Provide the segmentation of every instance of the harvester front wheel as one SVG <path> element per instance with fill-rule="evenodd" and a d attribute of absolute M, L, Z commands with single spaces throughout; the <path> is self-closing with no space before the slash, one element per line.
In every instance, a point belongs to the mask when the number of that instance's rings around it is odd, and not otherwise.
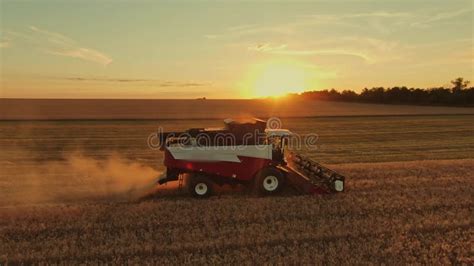
<path fill-rule="evenodd" d="M 212 182 L 207 177 L 199 175 L 191 175 L 189 183 L 189 191 L 191 195 L 197 198 L 204 198 L 209 197 L 212 193 Z"/>
<path fill-rule="evenodd" d="M 255 189 L 258 194 L 263 195 L 271 195 L 275 194 L 279 192 L 283 186 L 284 180 L 284 176 L 281 171 L 275 168 L 266 168 L 259 171 L 255 177 Z"/>

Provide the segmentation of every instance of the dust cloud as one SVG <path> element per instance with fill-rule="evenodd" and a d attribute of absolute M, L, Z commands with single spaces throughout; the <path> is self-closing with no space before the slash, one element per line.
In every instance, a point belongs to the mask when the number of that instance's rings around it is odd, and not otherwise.
<path fill-rule="evenodd" d="M 102 159 L 86 156 L 80 153 L 75 153 L 65 157 L 62 161 L 43 162 L 28 166 L 18 165 L 13 172 L 7 173 L 8 179 L 3 178 L 4 182 L 0 184 L 0 189 L 3 195 L 0 199 L 0 206 L 23 204 L 58 203 L 64 203 L 101 200 L 110 201 L 133 201 L 149 194 L 156 190 L 156 180 L 162 173 L 151 167 L 130 160 L 115 154 Z"/>
<path fill-rule="evenodd" d="M 97 195 L 120 195 L 124 194 L 131 195 L 138 195 L 143 192 L 154 187 L 156 179 L 161 173 L 148 166 L 122 158 L 118 155 L 113 155 L 103 160 L 96 159 L 78 154 L 76 154 L 68 158 L 66 165 L 72 173 L 76 176 L 76 180 L 81 181 L 82 185 L 85 185 L 87 189 Z"/>

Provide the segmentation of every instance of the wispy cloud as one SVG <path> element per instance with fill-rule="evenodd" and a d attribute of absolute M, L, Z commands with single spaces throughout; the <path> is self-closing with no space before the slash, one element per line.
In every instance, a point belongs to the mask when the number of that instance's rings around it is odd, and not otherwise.
<path fill-rule="evenodd" d="M 228 37 L 240 37 L 248 35 L 252 35 L 265 33 L 288 34 L 296 33 L 300 28 L 328 24 L 346 26 L 352 28 L 363 28 L 363 25 L 359 25 L 358 23 L 354 23 L 354 20 L 388 19 L 400 19 L 413 17 L 415 15 L 405 12 L 399 12 L 377 11 L 375 12 L 347 14 L 314 14 L 301 16 L 290 22 L 271 25 L 264 25 L 254 24 L 240 25 L 229 27 L 223 32 L 219 34 L 208 34 L 203 36 L 207 38 L 211 35 L 213 39 Z"/>
<path fill-rule="evenodd" d="M 207 86 L 211 86 L 211 84 L 209 83 L 188 82 L 180 82 L 172 81 L 168 81 L 166 82 L 158 83 L 157 86 L 162 87 L 196 87 Z"/>
<path fill-rule="evenodd" d="M 208 34 L 204 35 L 205 38 L 210 39 L 234 38 L 243 37 L 243 36 L 267 33 L 273 33 L 282 35 L 289 34 L 293 33 L 293 23 L 289 24 L 284 24 L 272 25 L 264 26 L 256 24 L 240 25 L 235 26 L 226 28 L 222 33 L 216 34 Z"/>
<path fill-rule="evenodd" d="M 10 42 L 6 40 L 1 40 L 0 43 L 0 48 L 5 48 L 10 47 Z"/>
<path fill-rule="evenodd" d="M 374 12 L 361 13 L 342 15 L 341 18 L 351 18 L 368 17 L 372 17 L 391 18 L 397 18 L 410 17 L 413 15 L 407 12 L 394 12 L 380 11 L 376 11 Z"/>
<path fill-rule="evenodd" d="M 2 48 L 6 48 L 11 46 L 11 38 L 10 38 L 6 36 L 3 35 L 5 35 L 4 33 L 0 33 L 1 34 L 0 37 L 0 49 Z"/>
<path fill-rule="evenodd" d="M 49 54 L 67 57 L 75 58 L 99 64 L 105 66 L 111 63 L 112 59 L 107 55 L 95 49 L 84 47 L 74 40 L 60 33 L 50 31 L 34 26 L 30 26 L 27 31 L 21 32 L 6 31 L 5 33 L 6 37 L 3 37 L 0 42 L 2 48 L 9 46 L 10 40 L 14 38 L 15 40 L 32 45 Z"/>
<path fill-rule="evenodd" d="M 226 45 L 245 49 L 250 52 L 268 54 L 299 57 L 309 57 L 308 60 L 325 60 L 330 63 L 330 57 L 345 57 L 349 60 L 356 58 L 367 64 L 399 63 L 417 58 L 423 45 L 419 42 L 415 44 L 402 38 L 397 40 L 395 36 L 408 30 L 415 32 L 427 27 L 433 27 L 442 23 L 464 23 L 468 28 L 473 10 L 471 6 L 463 9 L 446 11 L 438 9 L 422 10 L 412 10 L 408 12 L 397 12 L 382 10 L 363 13 L 329 14 L 308 14 L 297 17 L 289 21 L 277 23 L 272 25 L 264 24 L 245 24 L 227 28 L 218 34 L 213 34 L 213 39 L 230 42 Z M 450 45 L 456 40 L 450 39 L 443 46 Z M 313 35 L 312 41 L 307 39 L 308 33 Z M 465 53 L 463 58 L 471 58 L 471 54 Z M 305 38 L 305 42 L 297 41 Z M 468 16 L 469 19 L 460 19 Z M 328 31 L 319 31 L 324 28 Z M 267 40 L 263 43 L 261 39 Z"/>
<path fill-rule="evenodd" d="M 269 43 L 262 43 L 264 44 L 259 44 L 250 46 L 249 45 L 248 50 L 252 51 L 263 52 L 273 52 L 281 50 L 283 50 L 288 46 L 285 44 L 277 45 L 273 45 Z"/>
<path fill-rule="evenodd" d="M 62 56 L 75 58 L 100 64 L 105 66 L 111 63 L 112 59 L 105 54 L 99 51 L 89 48 L 83 47 L 74 40 L 66 36 L 59 33 L 46 30 L 39 28 L 35 26 L 30 26 L 30 30 L 37 35 L 36 37 L 44 41 L 45 49 L 47 53 Z"/>
<path fill-rule="evenodd" d="M 444 12 L 442 12 L 428 16 L 425 17 L 420 20 L 412 22 L 410 26 L 425 28 L 436 22 L 449 20 L 462 16 L 466 14 L 473 13 L 473 9 L 471 8 L 466 8 L 468 9 L 463 9 Z"/>
<path fill-rule="evenodd" d="M 402 26 L 423 27 L 427 27 L 437 22 L 451 20 L 456 18 L 473 12 L 472 6 L 463 9 L 447 11 L 443 10 L 425 12 L 421 10 L 409 12 L 398 12 L 378 11 L 365 13 L 324 15 L 319 14 L 306 16 L 309 18 L 302 22 L 302 24 L 311 25 L 325 23 L 344 24 L 351 27 L 364 26 L 368 26 L 381 33 L 389 33 L 391 27 Z"/>
<path fill-rule="evenodd" d="M 104 78 L 84 77 L 62 77 L 60 78 L 54 78 L 57 79 L 65 80 L 80 81 L 91 81 L 110 82 L 151 82 L 156 81 L 158 80 L 148 79 L 135 79 L 115 78 Z"/>
<path fill-rule="evenodd" d="M 158 80 L 156 79 L 145 79 L 123 78 L 111 78 L 89 77 L 55 77 L 54 79 L 74 81 L 89 82 L 100 82 L 123 83 L 142 83 L 156 87 L 195 87 L 208 86 L 212 86 L 212 84 L 208 82 L 181 81 Z"/>
<path fill-rule="evenodd" d="M 361 13 L 341 14 L 317 14 L 302 16 L 302 19 L 300 23 L 306 24 L 310 24 L 341 21 L 347 20 L 362 19 L 371 19 L 375 18 L 384 19 L 396 19 L 409 18 L 414 16 L 413 14 L 406 12 L 399 12 L 377 11 L 372 12 Z"/>
<path fill-rule="evenodd" d="M 113 60 L 106 55 L 101 53 L 95 50 L 85 48 L 77 47 L 78 48 L 68 49 L 63 49 L 47 51 L 47 52 L 51 54 L 63 56 L 76 58 L 101 64 L 102 65 L 107 65 L 111 63 L 112 61 Z"/>
<path fill-rule="evenodd" d="M 346 55 L 359 57 L 364 60 L 372 62 L 373 60 L 366 55 L 362 53 L 345 49 L 318 48 L 316 49 L 289 49 L 288 45 L 284 44 L 278 45 L 272 45 L 267 43 L 265 44 L 259 44 L 248 47 L 248 50 L 251 51 L 266 53 L 285 55 L 303 56 L 318 55 Z"/>
<path fill-rule="evenodd" d="M 45 30 L 39 28 L 34 26 L 30 26 L 29 29 L 34 32 L 41 34 L 46 37 L 46 39 L 50 42 L 62 45 L 72 45 L 76 42 L 75 41 L 59 33 L 52 32 Z"/>
<path fill-rule="evenodd" d="M 292 21 L 279 23 L 273 25 L 251 24 L 238 25 L 229 27 L 219 34 L 208 34 L 204 37 L 213 39 L 224 38 L 239 38 L 243 36 L 260 35 L 265 33 L 290 34 L 300 33 L 302 29 L 326 25 L 344 27 L 348 29 L 358 29 L 366 31 L 369 28 L 378 33 L 387 34 L 396 30 L 406 29 L 406 27 L 429 27 L 437 22 L 450 20 L 473 12 L 472 8 L 448 11 L 431 11 L 427 13 L 421 10 L 416 10 L 409 12 L 397 12 L 382 10 L 371 12 L 352 13 L 340 14 L 307 14 L 294 19 Z"/>
<path fill-rule="evenodd" d="M 373 38 L 351 37 L 344 37 L 342 38 L 328 38 L 324 41 L 305 44 L 304 47 L 299 46 L 298 48 L 285 44 L 280 44 L 264 43 L 248 46 L 247 49 L 252 52 L 266 53 L 282 55 L 301 56 L 313 56 L 317 55 L 338 56 L 348 56 L 358 58 L 370 64 L 386 61 L 388 59 L 396 59 L 392 52 L 397 51 L 397 57 L 401 56 L 400 50 L 405 49 L 396 42 L 382 40 Z"/>
<path fill-rule="evenodd" d="M 313 55 L 326 55 L 347 56 L 351 56 L 359 58 L 367 62 L 368 63 L 374 63 L 375 61 L 374 59 L 365 54 L 361 52 L 348 50 L 338 49 L 328 49 L 326 50 L 284 50 L 274 51 L 273 53 L 277 54 L 288 55 L 302 56 Z"/>

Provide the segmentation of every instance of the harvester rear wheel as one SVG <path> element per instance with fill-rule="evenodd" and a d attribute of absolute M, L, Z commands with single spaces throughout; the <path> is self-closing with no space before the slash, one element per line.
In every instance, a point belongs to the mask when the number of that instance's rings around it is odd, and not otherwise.
<path fill-rule="evenodd" d="M 275 168 L 269 167 L 271 168 L 265 168 L 260 171 L 256 174 L 255 179 L 254 187 L 256 192 L 261 195 L 272 195 L 276 194 L 280 191 L 284 184 L 284 176 L 282 172 Z"/>
<path fill-rule="evenodd" d="M 205 198 L 209 197 L 212 193 L 212 183 L 208 177 L 200 175 L 191 175 L 190 178 L 188 186 L 189 191 L 191 195 L 197 198 Z"/>

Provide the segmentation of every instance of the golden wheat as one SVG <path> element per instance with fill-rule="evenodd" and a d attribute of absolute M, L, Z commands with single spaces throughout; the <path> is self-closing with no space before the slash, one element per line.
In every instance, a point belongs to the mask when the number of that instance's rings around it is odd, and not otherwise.
<path fill-rule="evenodd" d="M 405 263 L 446 264 L 473 264 L 474 214 L 474 158 L 474 129 L 471 124 L 472 116 L 415 116 L 411 117 L 309 118 L 283 119 L 283 125 L 300 134 L 319 133 L 319 149 L 299 151 L 318 161 L 325 163 L 344 163 L 331 166 L 347 176 L 346 193 L 325 196 L 299 196 L 289 190 L 279 197 L 257 198 L 229 188 L 219 190 L 218 195 L 206 200 L 194 200 L 172 185 L 166 190 L 160 190 L 151 198 L 138 202 L 128 202 L 128 188 L 144 185 L 162 170 L 160 153 L 147 147 L 146 138 L 160 126 L 167 130 L 220 125 L 220 120 L 110 121 L 0 122 L 0 258 L 0 263 L 76 263 L 191 264 L 249 264 L 262 262 L 292 264 L 398 264 Z M 81 156 L 73 156 L 79 150 Z"/>
<path fill-rule="evenodd" d="M 321 263 L 339 264 L 366 263 L 472 263 L 473 216 L 474 160 L 470 160 L 425 161 L 402 163 L 358 164 L 338 165 L 337 169 L 349 176 L 346 193 L 330 196 L 297 196 L 291 195 L 267 198 L 255 198 L 237 194 L 212 197 L 208 200 L 196 200 L 183 196 L 176 198 L 158 197 L 137 203 L 83 203 L 48 205 L 1 209 L 0 236 L 0 260 L 6 262 L 93 263 L 102 262 L 125 263 L 200 263 L 205 264 L 255 262 L 308 264 Z"/>

